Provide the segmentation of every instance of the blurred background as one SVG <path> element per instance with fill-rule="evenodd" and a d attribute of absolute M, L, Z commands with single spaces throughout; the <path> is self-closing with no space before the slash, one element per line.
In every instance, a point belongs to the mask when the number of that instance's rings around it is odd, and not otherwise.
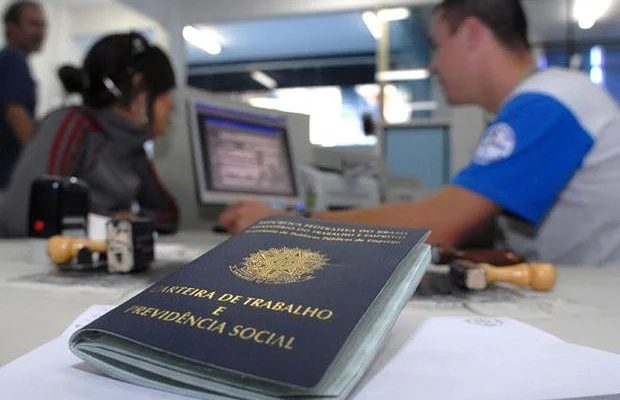
<path fill-rule="evenodd" d="M 435 1 L 388 1 L 364 0 L 328 1 L 229 0 L 225 1 L 186 0 L 173 2 L 162 0 L 51 0 L 41 2 L 47 14 L 49 29 L 43 51 L 32 57 L 33 71 L 38 84 L 38 116 L 72 99 L 65 98 L 56 75 L 56 67 L 67 62 L 80 64 L 85 51 L 97 38 L 106 33 L 134 29 L 170 51 L 179 81 L 172 132 L 153 146 L 163 178 L 182 203 L 184 225 L 197 224 L 194 186 L 188 154 L 187 116 L 184 104 L 188 87 L 258 107 L 309 115 L 309 137 L 302 139 L 312 145 L 296 154 L 296 161 L 310 164 L 328 148 L 371 160 L 380 160 L 373 172 L 382 183 L 383 197 L 388 200 L 410 199 L 443 185 L 451 174 L 466 163 L 489 117 L 478 107 L 451 107 L 445 104 L 438 82 L 427 71 L 432 52 L 427 39 L 427 28 Z M 539 68 L 567 66 L 585 71 L 594 82 L 605 87 L 620 101 L 620 0 L 524 0 L 530 24 L 530 34 Z"/>

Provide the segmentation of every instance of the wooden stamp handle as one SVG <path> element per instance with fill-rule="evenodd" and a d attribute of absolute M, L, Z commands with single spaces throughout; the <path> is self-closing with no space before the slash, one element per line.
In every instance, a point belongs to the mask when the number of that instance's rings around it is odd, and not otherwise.
<path fill-rule="evenodd" d="M 505 267 L 495 267 L 489 264 L 480 264 L 486 271 L 487 284 L 491 284 L 495 282 L 506 282 L 525 287 L 529 287 L 535 290 L 542 291 L 546 291 L 552 289 L 557 279 L 557 273 L 555 268 L 552 264 L 546 263 L 523 263 Z"/>
<path fill-rule="evenodd" d="M 77 255 L 81 248 L 86 248 L 94 252 L 105 252 L 107 247 L 106 241 L 95 241 L 83 238 L 63 236 L 56 235 L 51 237 L 48 241 L 47 246 L 47 252 L 50 259 L 57 264 L 63 264 L 68 262 Z"/>

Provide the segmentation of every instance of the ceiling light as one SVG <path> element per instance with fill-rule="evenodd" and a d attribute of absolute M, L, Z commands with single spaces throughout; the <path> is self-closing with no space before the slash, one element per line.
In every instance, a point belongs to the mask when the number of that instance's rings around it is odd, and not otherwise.
<path fill-rule="evenodd" d="M 594 83 L 598 85 L 602 85 L 604 82 L 604 73 L 602 68 L 600 67 L 592 67 L 589 72 L 590 80 Z"/>
<path fill-rule="evenodd" d="M 380 89 L 379 85 L 375 84 L 358 84 L 360 85 L 355 85 L 354 88 L 355 92 L 360 96 L 364 98 L 373 98 L 378 96 L 380 91 Z"/>
<path fill-rule="evenodd" d="M 265 73 L 261 71 L 254 71 L 250 74 L 252 78 L 252 79 L 261 84 L 269 89 L 275 89 L 277 86 L 277 81 L 273 78 Z"/>
<path fill-rule="evenodd" d="M 596 46 L 591 47 L 589 54 L 590 61 L 590 65 L 594 67 L 600 67 L 604 65 L 604 62 L 603 47 L 598 45 Z"/>
<path fill-rule="evenodd" d="M 381 36 L 381 29 L 382 31 L 381 22 L 384 21 L 393 21 L 405 19 L 409 17 L 410 13 L 408 9 L 403 7 L 398 8 L 382 9 L 376 12 L 367 11 L 362 14 L 363 21 L 369 31 L 375 39 L 379 39 Z"/>
<path fill-rule="evenodd" d="M 605 81 L 605 75 L 603 67 L 604 63 L 604 51 L 602 46 L 593 46 L 590 50 L 590 69 L 589 74 L 591 81 L 599 85 L 603 85 Z"/>
<path fill-rule="evenodd" d="M 578 24 L 581 29 L 590 29 L 596 22 L 600 18 L 606 13 L 610 6 L 612 1 L 610 0 L 575 0 L 573 7 L 573 17 L 577 20 Z"/>
<path fill-rule="evenodd" d="M 387 95 L 393 95 L 399 92 L 395 85 L 391 84 L 387 84 L 384 88 L 384 93 Z"/>
<path fill-rule="evenodd" d="M 387 21 L 392 21 L 401 20 L 405 19 L 409 17 L 410 13 L 408 9 L 403 7 L 399 7 L 401 8 L 396 8 L 382 9 L 377 12 L 377 16 L 380 20 Z"/>
<path fill-rule="evenodd" d="M 212 30 L 204 28 L 198 29 L 189 25 L 183 28 L 182 33 L 185 40 L 191 44 L 212 55 L 217 55 L 221 53 L 222 49 L 219 36 Z"/>
<path fill-rule="evenodd" d="M 381 25 L 379 20 L 375 12 L 367 11 L 362 14 L 362 18 L 367 28 L 372 35 L 375 39 L 379 39 L 381 36 Z"/>
<path fill-rule="evenodd" d="M 429 69 L 410 69 L 408 70 L 401 70 L 381 71 L 376 74 L 376 80 L 380 82 L 394 81 L 413 80 L 420 80 L 427 79 L 430 75 Z"/>
<path fill-rule="evenodd" d="M 403 123 L 409 120 L 411 116 L 411 110 L 409 104 L 409 93 L 402 91 L 390 84 L 385 86 L 385 100 L 383 113 L 385 121 L 391 124 Z"/>

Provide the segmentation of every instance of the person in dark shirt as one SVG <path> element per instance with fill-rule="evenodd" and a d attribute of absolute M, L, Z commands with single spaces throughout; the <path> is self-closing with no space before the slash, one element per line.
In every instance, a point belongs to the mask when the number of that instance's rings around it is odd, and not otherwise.
<path fill-rule="evenodd" d="M 45 37 L 46 24 L 43 12 L 39 4 L 31 1 L 19 1 L 10 5 L 6 10 L 3 18 L 5 27 L 6 47 L 0 50 L 0 190 L 7 186 L 14 165 L 21 152 L 22 146 L 33 134 L 33 117 L 36 103 L 35 86 L 27 61 L 28 55 L 39 50 Z"/>

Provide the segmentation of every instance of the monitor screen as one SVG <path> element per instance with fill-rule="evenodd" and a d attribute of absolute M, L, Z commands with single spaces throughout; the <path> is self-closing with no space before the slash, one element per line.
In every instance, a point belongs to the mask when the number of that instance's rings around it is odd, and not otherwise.
<path fill-rule="evenodd" d="M 447 183 L 449 178 L 450 165 L 449 138 L 450 124 L 433 124 L 408 125 L 389 127 L 385 127 L 384 138 L 384 151 L 386 170 L 389 177 L 408 178 L 415 178 L 423 188 L 438 188 Z"/>
<path fill-rule="evenodd" d="M 285 205 L 295 205 L 299 198 L 296 175 L 289 143 L 285 117 L 270 112 L 244 106 L 234 107 L 216 104 L 196 98 L 189 100 L 190 111 L 189 115 L 195 168 L 200 199 L 203 204 L 219 204 L 233 202 L 243 198 L 256 198 Z"/>

